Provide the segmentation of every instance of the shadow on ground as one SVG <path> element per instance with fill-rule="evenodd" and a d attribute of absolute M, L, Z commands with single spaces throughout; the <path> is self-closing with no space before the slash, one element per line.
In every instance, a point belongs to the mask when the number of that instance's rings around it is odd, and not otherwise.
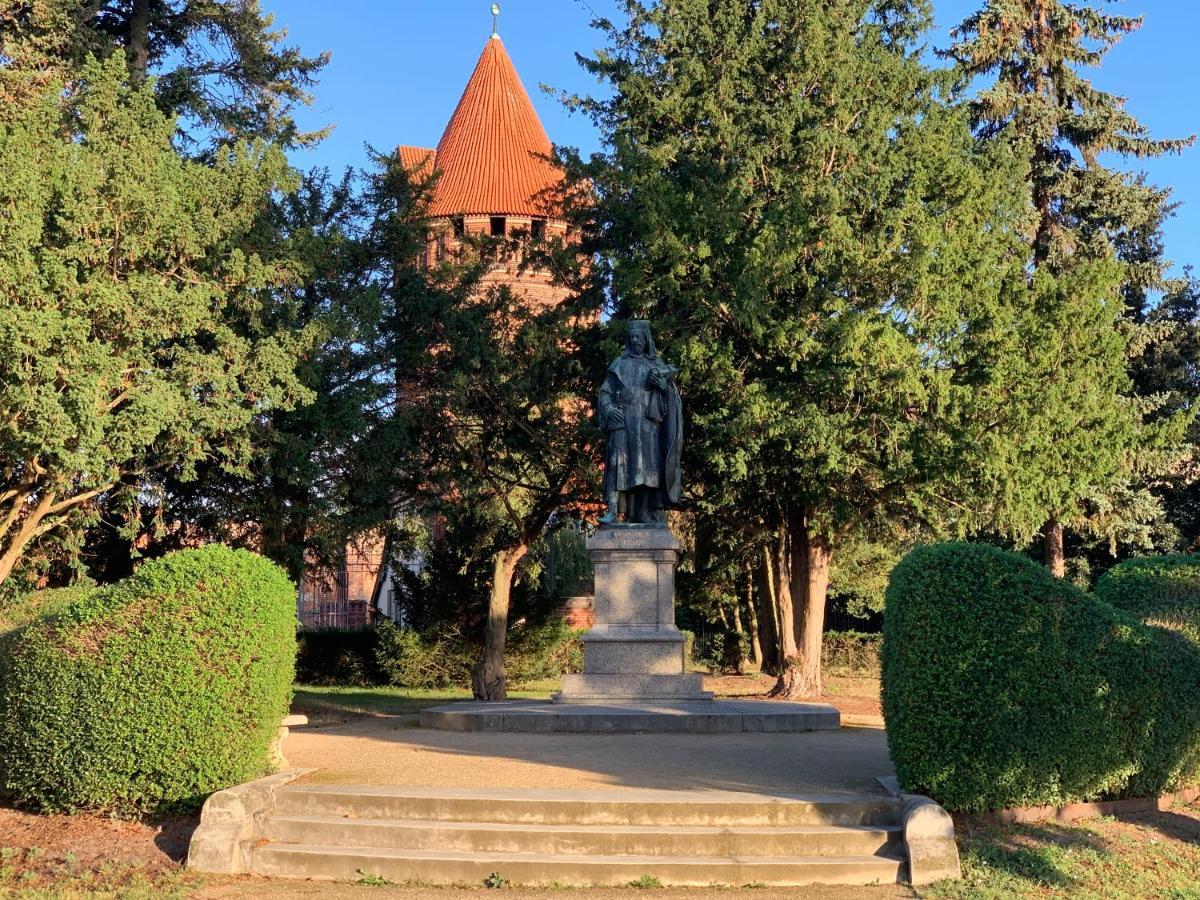
<path fill-rule="evenodd" d="M 408 717 L 366 716 L 294 729 L 284 749 L 291 766 L 319 769 L 309 779 L 326 783 L 420 785 L 433 787 L 710 790 L 750 792 L 769 796 L 802 793 L 873 793 L 881 791 L 875 777 L 893 774 L 883 730 L 862 728 L 795 734 L 746 733 L 687 735 L 638 734 L 626 735 L 467 733 L 421 729 Z"/>

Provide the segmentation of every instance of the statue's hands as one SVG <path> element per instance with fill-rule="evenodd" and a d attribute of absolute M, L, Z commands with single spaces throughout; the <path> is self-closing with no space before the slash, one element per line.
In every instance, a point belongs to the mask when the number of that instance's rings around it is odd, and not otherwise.
<path fill-rule="evenodd" d="M 612 432 L 623 429 L 626 426 L 623 407 L 613 403 L 607 410 L 605 421 L 605 431 Z"/>

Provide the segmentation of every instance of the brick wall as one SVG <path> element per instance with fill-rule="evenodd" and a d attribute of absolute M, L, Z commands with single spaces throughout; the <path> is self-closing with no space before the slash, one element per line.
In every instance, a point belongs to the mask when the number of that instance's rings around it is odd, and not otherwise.
<path fill-rule="evenodd" d="M 590 596 L 582 596 L 567 599 L 560 608 L 559 612 L 564 622 L 572 629 L 591 629 L 595 623 L 594 598 Z"/>

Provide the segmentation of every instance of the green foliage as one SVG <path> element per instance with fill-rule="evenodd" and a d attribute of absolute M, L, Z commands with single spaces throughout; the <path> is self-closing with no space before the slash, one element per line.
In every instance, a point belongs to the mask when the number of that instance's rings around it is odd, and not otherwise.
<path fill-rule="evenodd" d="M 389 620 L 378 625 L 377 665 L 388 684 L 401 687 L 425 688 L 462 687 L 470 684 L 470 671 L 475 659 L 473 647 L 456 631 L 447 631 L 430 638 L 424 637 L 415 630 L 399 626 Z"/>
<path fill-rule="evenodd" d="M 89 53 L 103 59 L 124 56 L 134 77 L 155 76 L 154 93 L 161 110 L 184 120 L 180 138 L 189 145 L 208 137 L 209 146 L 247 138 L 262 138 L 285 147 L 311 144 L 325 132 L 301 133 L 293 118 L 294 107 L 311 103 L 310 89 L 330 56 L 326 53 L 310 59 L 284 43 L 287 31 L 274 27 L 274 17 L 262 10 L 259 0 L 109 0 L 103 3 L 80 3 L 75 0 L 40 0 L 34 3 L 8 4 L 9 10 L 0 12 L 1 51 L 18 71 L 72 76 Z M 145 21 L 138 22 L 137 7 L 145 9 Z"/>
<path fill-rule="evenodd" d="M 1148 624 L 1178 630 L 1200 645 L 1200 554 L 1134 558 L 1119 564 L 1106 572 L 1097 583 L 1095 591 L 1097 597 Z"/>
<path fill-rule="evenodd" d="M 637 879 L 631 882 L 626 886 L 636 889 L 657 889 L 663 886 L 661 881 L 655 876 L 648 874 L 644 874 Z"/>
<path fill-rule="evenodd" d="M 471 670 L 479 656 L 481 644 L 467 639 L 457 628 L 447 627 L 425 634 L 385 621 L 378 626 L 377 664 L 387 684 L 413 688 L 470 687 Z M 577 635 L 560 620 L 553 620 L 539 626 L 523 625 L 512 629 L 505 651 L 505 664 L 509 679 L 516 686 L 559 677 L 564 673 L 581 671 L 582 667 L 582 648 Z"/>
<path fill-rule="evenodd" d="M 1008 428 L 1010 410 L 1036 400 L 1035 380 L 1022 364 L 1041 327 L 1029 297 L 1019 238 L 1027 212 L 1019 197 L 1023 168 L 1010 152 L 975 141 L 966 111 L 944 101 L 944 75 L 924 65 L 922 47 L 932 20 L 928 2 L 789 0 L 624 1 L 628 26 L 603 23 L 609 46 L 584 66 L 613 90 L 604 99 L 572 98 L 600 126 L 606 152 L 588 162 L 569 158 L 573 171 L 593 187 L 599 202 L 579 220 L 601 255 L 596 274 L 612 285 L 618 316 L 647 316 L 680 370 L 690 426 L 684 449 L 690 507 L 727 536 L 713 545 L 745 566 L 768 547 L 787 568 L 803 628 L 822 628 L 824 561 L 885 523 L 950 532 L 965 525 L 991 486 L 979 477 L 982 468 L 1003 485 L 1026 461 L 1010 452 L 1021 427 Z M 880 595 L 867 565 L 857 580 L 851 563 L 842 579 L 867 604 Z M 806 678 L 819 672 L 818 660 L 805 659 Z"/>
<path fill-rule="evenodd" d="M 357 629 L 326 628 L 300 631 L 297 635 L 296 683 L 304 685 L 339 686 L 370 686 L 384 683 L 384 678 L 377 665 L 378 629 L 369 627 Z"/>
<path fill-rule="evenodd" d="M 1037 393 L 1011 397 L 1006 438 L 984 444 L 986 458 L 999 464 L 989 522 L 1011 535 L 1026 538 L 1049 518 L 1115 543 L 1131 531 L 1147 531 L 1156 514 L 1144 502 L 1155 498 L 1138 488 L 1145 475 L 1167 470 L 1194 412 L 1177 407 L 1172 415 L 1152 416 L 1164 399 L 1146 393 L 1135 399 L 1126 364 L 1154 338 L 1143 329 L 1148 292 L 1165 287 L 1161 224 L 1170 211 L 1169 191 L 1147 184 L 1145 176 L 1112 170 L 1102 163 L 1105 152 L 1140 158 L 1180 151 L 1193 140 L 1155 140 L 1126 107 L 1125 99 L 1099 89 L 1085 76 L 1120 39 L 1139 28 L 1142 20 L 1105 13 L 1092 4 L 1045 0 L 988 0 L 952 31 L 953 43 L 944 54 L 954 60 L 976 129 L 983 140 L 1028 163 L 1021 192 L 1028 214 L 1023 234 L 1027 264 L 1035 271 L 1028 304 L 1040 332 L 1024 345 L 1025 384 Z M 979 78 L 994 75 L 995 81 L 980 87 Z"/>
<path fill-rule="evenodd" d="M 76 84 L 39 91 L 31 103 L 7 111 L 0 129 L 0 286 L 0 356 L 7 361 L 0 385 L 0 583 L 19 562 L 29 568 L 77 551 L 83 526 L 94 520 L 99 499 L 114 493 L 133 503 L 142 484 L 169 475 L 186 481 L 203 461 L 242 472 L 250 454 L 249 430 L 258 416 L 308 399 L 293 370 L 314 334 L 268 326 L 259 319 L 268 286 L 286 277 L 286 268 L 244 250 L 269 194 L 289 182 L 282 152 L 247 143 L 221 152 L 210 166 L 182 159 L 171 146 L 173 122 L 158 111 L 148 90 L 130 88 L 120 61 L 86 63 Z"/>
<path fill-rule="evenodd" d="M 739 634 L 732 630 L 710 632 L 696 643 L 688 659 L 708 669 L 715 674 L 741 674 L 744 668 L 744 664 L 749 655 L 749 637 L 745 634 Z"/>
<path fill-rule="evenodd" d="M 582 672 L 583 651 L 578 632 L 574 631 L 561 619 L 554 617 L 539 626 L 522 623 L 511 629 L 507 646 L 505 663 L 509 678 L 517 686 L 558 678 L 567 673 Z"/>
<path fill-rule="evenodd" d="M 689 629 L 681 628 L 680 631 L 684 638 L 683 651 L 683 655 L 685 671 L 690 671 L 693 666 L 698 662 L 697 657 L 697 642 L 695 632 Z"/>
<path fill-rule="evenodd" d="M 275 289 L 258 315 L 272 329 L 312 332 L 319 342 L 298 363 L 296 375 L 312 401 L 295 407 L 266 409 L 255 420 L 250 437 L 254 451 L 245 470 L 231 472 L 217 460 L 199 467 L 196 480 L 169 479 L 162 488 L 172 517 L 171 536 L 199 532 L 231 545 L 250 544 L 283 566 L 298 581 L 307 566 L 337 563 L 349 542 L 365 534 L 387 533 L 399 541 L 402 523 L 392 521 L 394 491 L 390 475 L 394 461 L 411 453 L 393 418 L 396 382 L 380 374 L 405 361 L 391 335 L 397 318 L 389 296 L 379 289 L 376 279 L 404 280 L 423 246 L 427 226 L 419 210 L 424 197 L 419 185 L 405 183 L 403 195 L 396 198 L 398 223 L 388 235 L 396 267 L 380 269 L 382 259 L 366 237 L 374 204 L 364 180 L 347 171 L 340 178 L 319 170 L 307 174 L 295 192 L 273 199 L 264 224 L 270 256 L 288 261 L 292 277 Z M 243 524 L 249 520 L 258 524 L 250 534 Z"/>
<path fill-rule="evenodd" d="M 268 768 L 268 747 L 289 707 L 295 655 L 295 589 L 279 567 L 246 551 L 214 546 L 178 553 L 144 564 L 132 578 L 108 587 L 49 592 L 38 615 L 0 637 L 0 791 L 23 804 L 45 811 L 98 810 L 122 815 L 198 805 L 210 792 L 261 776 Z"/>
<path fill-rule="evenodd" d="M 876 633 L 866 633 L 854 631 L 827 631 L 823 636 L 822 662 L 824 669 L 844 674 L 859 675 L 877 674 L 880 670 L 883 635 Z"/>
<path fill-rule="evenodd" d="M 509 879 L 498 873 L 492 873 L 484 879 L 483 884 L 485 888 L 492 889 L 503 889 L 507 887 L 509 883 Z"/>
<path fill-rule="evenodd" d="M 1029 559 L 985 545 L 954 543 L 918 548 L 895 569 L 888 589 L 883 648 L 883 705 L 892 757 L 905 790 L 930 794 L 950 810 L 976 810 L 1156 795 L 1200 779 L 1200 707 L 1177 700 L 1200 692 L 1200 650 L 1177 635 L 1147 626 L 1052 575 Z"/>

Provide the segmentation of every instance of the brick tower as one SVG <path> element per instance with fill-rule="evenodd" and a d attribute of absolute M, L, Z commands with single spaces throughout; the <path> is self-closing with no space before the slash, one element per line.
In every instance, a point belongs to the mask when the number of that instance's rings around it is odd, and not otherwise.
<path fill-rule="evenodd" d="M 431 267 L 457 253 L 463 235 L 488 235 L 534 242 L 567 237 L 567 226 L 556 198 L 564 174 L 548 160 L 553 146 L 497 32 L 488 41 L 436 149 L 400 146 L 400 162 L 417 175 L 427 175 L 431 169 L 439 173 L 429 211 L 433 221 L 422 257 L 423 264 Z M 499 261 L 483 279 L 481 288 L 508 284 L 515 294 L 535 303 L 555 303 L 566 297 L 566 289 L 554 284 L 549 272 L 522 265 L 522 254 L 514 251 Z"/>

